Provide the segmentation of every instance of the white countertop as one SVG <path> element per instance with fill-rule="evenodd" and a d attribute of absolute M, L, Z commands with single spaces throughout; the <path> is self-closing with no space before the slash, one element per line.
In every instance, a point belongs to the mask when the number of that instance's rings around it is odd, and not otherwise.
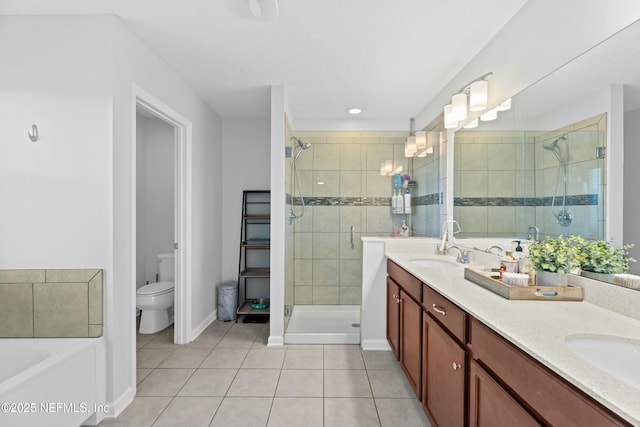
<path fill-rule="evenodd" d="M 443 258 L 433 254 L 406 253 L 399 251 L 386 253 L 387 257 L 392 260 L 508 340 L 596 400 L 634 425 L 640 425 L 640 389 L 633 387 L 594 367 L 572 352 L 565 344 L 566 337 L 574 335 L 607 335 L 640 341 L 640 320 L 617 313 L 586 301 L 577 302 L 555 301 L 524 301 L 508 300 L 464 279 L 464 264 L 457 268 L 427 268 L 411 264 L 410 259 Z"/>

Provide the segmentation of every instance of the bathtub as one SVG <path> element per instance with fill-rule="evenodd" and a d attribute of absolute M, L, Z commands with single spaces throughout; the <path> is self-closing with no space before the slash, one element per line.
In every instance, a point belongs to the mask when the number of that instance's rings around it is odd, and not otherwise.
<path fill-rule="evenodd" d="M 105 404 L 105 347 L 103 338 L 70 338 L 28 339 L 0 339 L 0 426 L 65 426 L 96 425 L 110 409 Z"/>

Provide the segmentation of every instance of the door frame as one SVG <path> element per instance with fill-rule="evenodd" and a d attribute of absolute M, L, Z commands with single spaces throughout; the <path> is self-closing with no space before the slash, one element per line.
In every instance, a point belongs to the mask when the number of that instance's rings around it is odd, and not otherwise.
<path fill-rule="evenodd" d="M 190 249 L 192 240 L 192 181 L 190 172 L 192 163 L 192 123 L 183 116 L 158 99 L 135 84 L 132 84 L 132 116 L 131 177 L 131 204 L 132 208 L 131 219 L 131 263 L 132 267 L 130 272 L 131 294 L 134 308 L 136 296 L 136 208 L 136 157 L 137 137 L 136 132 L 137 110 L 140 108 L 174 127 L 174 212 L 175 272 L 174 343 L 185 344 L 191 341 L 192 300 L 191 296 L 192 282 L 192 262 Z M 135 330 L 135 309 L 131 314 L 132 330 Z M 133 372 L 135 372 L 136 355 L 134 350 L 132 360 Z M 132 333 L 133 348 L 136 349 L 136 334 Z"/>

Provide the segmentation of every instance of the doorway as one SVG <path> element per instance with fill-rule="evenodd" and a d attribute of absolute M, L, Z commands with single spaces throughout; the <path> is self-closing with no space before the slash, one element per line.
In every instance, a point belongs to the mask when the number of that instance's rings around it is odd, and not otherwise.
<path fill-rule="evenodd" d="M 131 164 L 133 181 L 131 190 L 133 211 L 131 216 L 132 238 L 132 253 L 130 280 L 134 308 L 136 304 L 136 289 L 143 277 L 154 277 L 155 273 L 145 272 L 144 276 L 138 272 L 138 256 L 144 253 L 146 270 L 155 269 L 154 260 L 158 254 L 146 253 L 148 247 L 150 252 L 173 252 L 175 261 L 174 320 L 174 331 L 173 342 L 177 344 L 185 344 L 191 341 L 191 258 L 189 249 L 191 240 L 191 230 L 189 222 L 191 215 L 191 181 L 189 173 L 191 162 L 191 122 L 150 94 L 134 85 L 132 100 L 132 160 Z M 162 193 L 162 185 L 171 189 L 164 193 L 172 193 L 170 198 L 156 197 L 156 202 L 165 212 L 158 216 L 162 225 L 154 225 L 162 228 L 158 236 L 153 237 L 151 242 L 139 242 L 141 234 L 138 229 L 141 225 L 138 221 L 139 207 L 139 188 L 138 181 L 140 162 L 139 157 L 143 152 L 138 140 L 138 121 L 141 117 L 161 133 L 166 133 L 161 139 L 168 138 L 170 147 L 164 147 L 163 154 L 156 153 L 165 165 L 156 167 L 151 179 L 162 181 L 153 191 Z M 131 312 L 131 328 L 136 329 L 136 309 Z M 136 365 L 136 352 L 132 351 L 131 366 L 134 373 Z M 132 335 L 132 349 L 136 348 L 136 331 Z M 135 390 L 135 374 L 131 380 Z M 145 159 L 147 164 L 154 159 Z M 152 140 L 146 145 L 153 145 Z M 167 169 L 160 173 L 161 168 Z"/>

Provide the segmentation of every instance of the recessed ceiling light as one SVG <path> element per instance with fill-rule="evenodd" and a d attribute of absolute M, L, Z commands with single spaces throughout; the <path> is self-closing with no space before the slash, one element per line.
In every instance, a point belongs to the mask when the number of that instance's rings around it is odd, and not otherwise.
<path fill-rule="evenodd" d="M 349 114 L 356 115 L 362 113 L 362 109 L 358 108 L 349 108 L 346 110 Z"/>

